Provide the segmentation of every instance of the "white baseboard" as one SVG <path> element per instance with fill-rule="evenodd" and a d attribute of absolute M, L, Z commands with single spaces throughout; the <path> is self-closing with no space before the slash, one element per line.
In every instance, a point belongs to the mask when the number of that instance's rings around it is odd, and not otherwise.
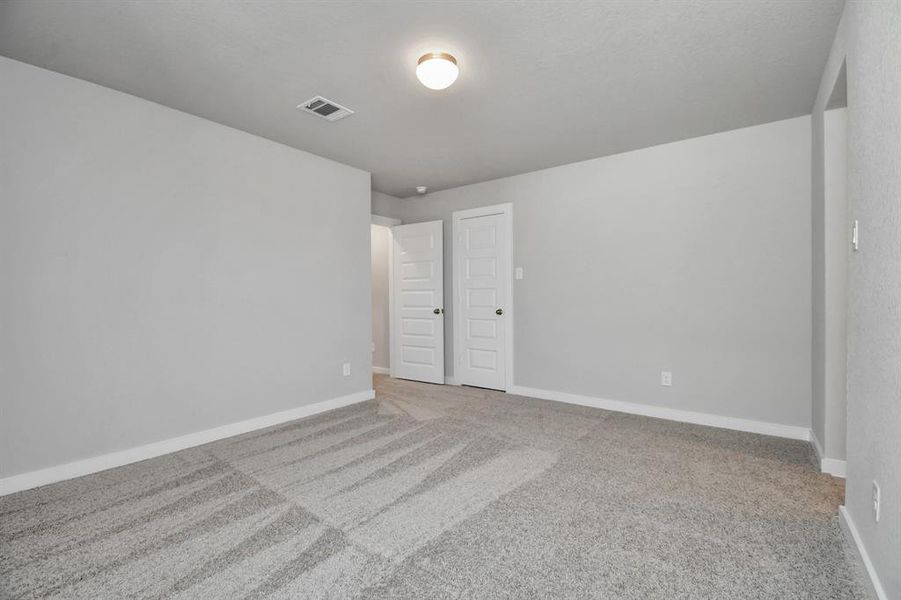
<path fill-rule="evenodd" d="M 390 375 L 390 369 L 386 367 L 381 367 L 372 365 L 372 372 L 375 374 L 379 374 Z"/>
<path fill-rule="evenodd" d="M 806 441 L 810 441 L 810 429 L 802 427 L 709 414 L 629 402 L 605 399 L 563 392 L 559 392 L 514 385 L 507 390 L 508 393 L 620 412 L 695 424 L 768 435 Z"/>
<path fill-rule="evenodd" d="M 839 507 L 839 514 L 840 522 L 844 530 L 849 534 L 869 577 L 874 591 L 878 600 L 890 600 L 879 579 L 874 566 L 863 544 L 859 533 L 846 507 L 843 505 Z"/>
<path fill-rule="evenodd" d="M 842 460 L 823 458 L 820 463 L 821 472 L 831 475 L 838 478 L 846 479 L 846 461 Z"/>
<path fill-rule="evenodd" d="M 99 456 L 16 475 L 0 479 L 0 496 L 94 473 L 163 455 L 229 437 L 287 422 L 372 399 L 376 396 L 372 389 L 364 391 L 230 424 Z"/>
<path fill-rule="evenodd" d="M 811 429 L 810 441 L 815 451 L 818 462 L 822 463 L 824 452 L 822 445 L 813 429 Z"/>
<path fill-rule="evenodd" d="M 827 458 L 824 455 L 824 450 L 821 444 L 813 430 L 811 430 L 811 436 L 810 440 L 816 454 L 820 467 L 821 472 L 840 478 L 846 478 L 846 461 L 842 460 Z"/>

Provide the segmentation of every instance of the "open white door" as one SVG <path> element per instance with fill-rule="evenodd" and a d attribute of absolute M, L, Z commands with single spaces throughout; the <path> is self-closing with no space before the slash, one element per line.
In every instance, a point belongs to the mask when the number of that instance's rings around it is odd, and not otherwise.
<path fill-rule="evenodd" d="M 390 369 L 393 377 L 443 384 L 445 380 L 444 369 L 443 250 L 443 221 L 430 222 L 393 226 L 393 301 Z"/>
<path fill-rule="evenodd" d="M 512 378 L 512 250 L 512 204 L 505 204 L 461 211 L 453 213 L 454 297 L 454 350 L 456 358 L 454 365 L 454 378 L 461 384 L 503 390 L 507 389 Z"/>

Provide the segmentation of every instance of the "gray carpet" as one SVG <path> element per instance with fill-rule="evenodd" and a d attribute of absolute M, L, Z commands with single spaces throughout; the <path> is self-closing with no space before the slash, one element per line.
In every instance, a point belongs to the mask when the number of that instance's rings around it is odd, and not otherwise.
<path fill-rule="evenodd" d="M 376 377 L 377 400 L 102 473 L 0 498 L 0 596 L 7 598 L 603 598 L 612 599 L 863 598 L 860 575 L 849 558 L 835 516 L 843 494 L 842 481 L 817 473 L 807 443 L 675 423 L 465 388 L 435 386 Z"/>

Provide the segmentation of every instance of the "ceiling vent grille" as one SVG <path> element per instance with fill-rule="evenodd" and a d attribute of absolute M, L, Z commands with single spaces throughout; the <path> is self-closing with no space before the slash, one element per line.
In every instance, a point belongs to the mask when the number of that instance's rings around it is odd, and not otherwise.
<path fill-rule="evenodd" d="M 354 111 L 347 108 L 337 103 L 320 96 L 317 96 L 297 106 L 297 108 L 320 117 L 329 121 L 335 121 L 354 114 Z"/>

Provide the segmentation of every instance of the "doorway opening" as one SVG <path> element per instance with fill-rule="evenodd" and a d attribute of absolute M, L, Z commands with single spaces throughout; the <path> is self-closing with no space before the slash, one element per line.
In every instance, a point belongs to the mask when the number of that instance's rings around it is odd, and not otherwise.
<path fill-rule="evenodd" d="M 372 373 L 377 374 L 390 374 L 390 296 L 392 235 L 391 227 L 402 222 L 398 219 L 371 215 L 370 235 L 371 239 L 371 293 L 372 327 L 370 348 L 372 359 Z"/>
<path fill-rule="evenodd" d="M 848 265 L 854 242 L 853 210 L 849 203 L 847 188 L 847 97 L 846 67 L 843 63 L 835 82 L 831 95 L 823 114 L 823 195 L 819 218 L 814 227 L 816 247 L 815 263 L 818 267 L 815 273 L 814 333 L 815 337 L 815 377 L 813 389 L 815 394 L 814 441 L 820 460 L 821 471 L 840 477 L 845 477 L 847 422 L 847 349 Z"/>

